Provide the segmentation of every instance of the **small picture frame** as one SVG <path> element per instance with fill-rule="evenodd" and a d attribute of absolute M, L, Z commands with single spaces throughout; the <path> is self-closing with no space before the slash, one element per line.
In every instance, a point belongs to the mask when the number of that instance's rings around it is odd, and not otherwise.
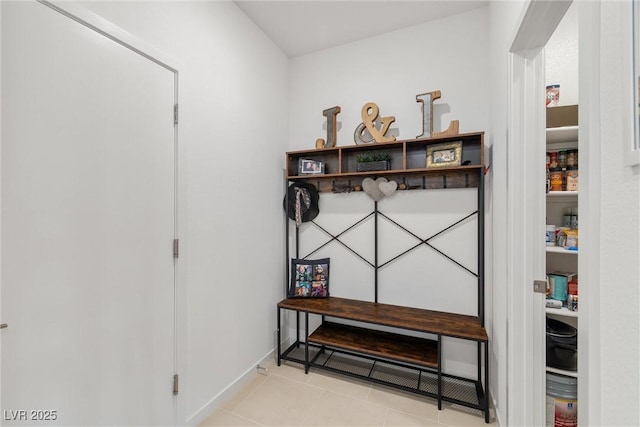
<path fill-rule="evenodd" d="M 288 293 L 288 298 L 325 298 L 329 296 L 329 272 L 330 258 L 316 260 L 294 259 L 291 260 L 291 281 Z"/>
<path fill-rule="evenodd" d="M 430 168 L 461 166 L 462 148 L 462 141 L 454 141 L 456 142 L 437 144 L 427 146 L 426 167 Z"/>
<path fill-rule="evenodd" d="M 320 161 L 309 159 L 299 159 L 299 175 L 320 174 L 324 174 L 324 164 Z"/>

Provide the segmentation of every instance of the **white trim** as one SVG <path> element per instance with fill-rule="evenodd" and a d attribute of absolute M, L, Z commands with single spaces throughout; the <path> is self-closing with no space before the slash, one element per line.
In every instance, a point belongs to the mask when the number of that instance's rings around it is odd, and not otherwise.
<path fill-rule="evenodd" d="M 0 223 L 2 224 L 2 174 L 2 164 L 3 142 L 0 131 Z M 0 95 L 2 92 L 2 56 L 0 51 Z M 2 290 L 3 283 L 2 282 L 2 262 L 0 262 L 0 295 Z M 3 129 L 2 116 L 2 104 L 0 101 L 0 130 Z M 2 363 L 0 363 L 0 385 L 4 384 L 2 380 Z M 3 330 L 0 330 L 0 355 L 2 355 L 2 341 L 1 335 Z M 3 316 L 2 311 L 2 304 L 0 304 L 0 323 L 2 323 Z M 0 26 L 2 22 L 2 4 L 0 4 Z M 3 402 L 2 397 L 2 387 L 0 386 L 0 402 Z M 0 261 L 2 260 L 2 246 L 0 243 Z M 0 31 L 0 46 L 2 46 L 2 31 Z M 0 242 L 2 239 L 2 229 L 0 226 Z"/>
<path fill-rule="evenodd" d="M 125 47 L 154 62 L 172 72 L 177 72 L 182 64 L 174 58 L 166 54 L 150 44 L 134 36 L 126 31 L 89 10 L 80 4 L 64 1 L 58 1 L 36 0 L 40 3 L 95 31 L 109 39 Z"/>
<path fill-rule="evenodd" d="M 579 110 L 580 192 L 578 197 L 580 210 L 580 260 L 578 264 L 578 271 L 580 279 L 580 296 L 578 326 L 578 338 L 579 370 L 578 393 L 580 401 L 578 416 L 578 425 L 602 425 L 600 404 L 601 400 L 600 309 L 600 216 L 601 208 L 600 125 L 601 91 L 606 89 L 601 88 L 600 59 L 601 26 L 600 21 L 600 2 L 578 2 L 579 10 Z"/>
<path fill-rule="evenodd" d="M 511 285 L 509 341 L 509 369 L 510 399 L 507 425 L 544 425 L 544 368 L 545 362 L 544 344 L 545 295 L 533 293 L 533 280 L 544 280 L 544 243 L 539 236 L 544 236 L 545 216 L 544 166 L 545 138 L 545 124 L 543 87 L 544 83 L 544 59 L 541 50 L 511 53 L 512 73 L 510 83 L 509 154 L 508 193 L 508 233 L 509 247 L 507 263 L 509 271 L 508 281 Z"/>
<path fill-rule="evenodd" d="M 511 53 L 523 52 L 536 49 L 540 49 L 544 47 L 562 19 L 572 3 L 572 0 L 558 0 L 550 1 L 530 0 L 528 7 L 524 8 L 510 49 Z"/>

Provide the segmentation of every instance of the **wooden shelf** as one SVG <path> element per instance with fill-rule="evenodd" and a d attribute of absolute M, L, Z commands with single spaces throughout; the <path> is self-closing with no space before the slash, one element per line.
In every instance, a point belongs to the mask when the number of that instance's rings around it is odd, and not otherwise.
<path fill-rule="evenodd" d="M 361 352 L 370 355 L 412 364 L 434 368 L 438 368 L 438 345 L 437 341 L 396 334 L 329 322 L 325 322 L 309 336 L 309 342 L 351 351 Z"/>
<path fill-rule="evenodd" d="M 363 179 L 367 177 L 384 177 L 402 184 L 409 189 L 421 188 L 426 189 L 478 187 L 480 180 L 479 176 L 484 173 L 484 132 L 477 132 L 444 137 L 398 141 L 386 143 L 374 143 L 319 149 L 292 151 L 286 153 L 286 169 L 287 179 L 307 181 L 317 186 L 319 191 L 335 191 L 336 187 L 353 189 L 361 185 Z M 430 145 L 460 141 L 462 146 L 460 166 L 426 168 L 427 150 Z M 391 170 L 358 172 L 356 159 L 358 155 L 366 152 L 383 152 L 391 155 Z M 299 165 L 301 160 L 311 160 L 323 162 L 325 174 L 300 174 Z"/>
<path fill-rule="evenodd" d="M 472 316 L 400 306 L 334 297 L 326 298 L 299 298 L 285 299 L 278 304 L 279 308 L 304 312 L 392 327 L 453 337 L 483 342 L 488 342 L 488 337 L 486 331 L 476 316 Z"/>

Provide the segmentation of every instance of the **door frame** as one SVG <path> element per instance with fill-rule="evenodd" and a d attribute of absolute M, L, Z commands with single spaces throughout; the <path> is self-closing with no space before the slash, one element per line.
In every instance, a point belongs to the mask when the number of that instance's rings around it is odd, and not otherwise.
<path fill-rule="evenodd" d="M 178 106 L 179 71 L 182 67 L 182 63 L 82 6 L 78 4 L 62 1 L 55 1 L 37 0 L 37 2 L 65 16 L 155 63 L 173 73 L 174 77 L 174 104 Z M 182 261 L 174 260 L 174 296 L 173 319 L 174 326 L 173 347 L 174 373 L 186 373 L 186 285 L 186 264 L 184 260 L 185 251 L 181 250 Z M 178 215 L 186 212 L 186 199 L 180 195 L 186 194 L 186 149 L 179 144 L 179 126 L 176 122 L 174 126 L 174 238 L 178 239 L 181 235 L 181 230 L 186 230 L 186 215 Z M 186 414 L 185 401 L 179 393 L 174 399 L 174 425 L 182 424 Z M 181 378 L 181 383 L 185 385 L 186 375 Z M 181 246 L 186 246 L 182 238 Z M 3 143 L 0 139 L 0 152 Z M 2 285 L 0 275 L 0 287 Z M 0 370 L 0 379 L 2 374 Z"/>
<path fill-rule="evenodd" d="M 508 366 L 507 371 L 509 392 L 507 414 L 507 425 L 545 425 L 545 350 L 541 343 L 545 343 L 545 295 L 533 293 L 533 280 L 545 279 L 543 234 L 545 221 L 544 170 L 543 162 L 545 146 L 544 67 L 544 47 L 572 1 L 549 1 L 532 0 L 525 5 L 509 53 L 508 112 L 508 172 L 507 252 L 508 310 Z M 600 210 L 598 153 L 599 127 L 599 99 L 600 85 L 599 72 L 600 14 L 598 2 L 579 2 L 579 113 L 580 117 L 579 144 L 581 155 L 581 177 L 579 201 L 581 213 L 581 232 L 579 274 L 581 278 L 579 330 L 580 378 L 578 389 L 581 402 L 579 416 L 579 425 L 600 425 L 599 394 L 599 317 L 597 302 L 600 255 L 598 251 L 599 228 L 597 214 Z"/>

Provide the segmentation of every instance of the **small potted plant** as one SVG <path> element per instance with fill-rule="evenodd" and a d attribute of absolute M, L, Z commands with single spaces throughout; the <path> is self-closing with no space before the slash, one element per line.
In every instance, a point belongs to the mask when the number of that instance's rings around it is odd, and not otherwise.
<path fill-rule="evenodd" d="M 386 152 L 364 152 L 356 155 L 356 168 L 357 172 L 374 171 L 387 170 L 391 169 L 391 161 L 392 157 L 390 153 Z"/>

